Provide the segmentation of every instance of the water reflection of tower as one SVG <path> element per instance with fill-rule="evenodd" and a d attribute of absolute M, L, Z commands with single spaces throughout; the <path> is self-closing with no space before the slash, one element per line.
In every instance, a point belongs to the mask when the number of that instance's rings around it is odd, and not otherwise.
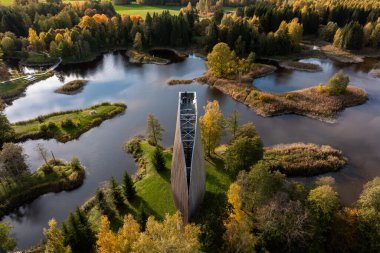
<path fill-rule="evenodd" d="M 184 221 L 187 222 L 189 219 L 195 212 L 203 200 L 205 189 L 205 176 L 203 147 L 200 136 L 200 129 L 198 124 L 196 92 L 179 92 L 179 99 L 175 137 L 173 149 L 173 154 L 171 172 L 171 183 L 174 202 L 177 209 L 182 213 Z"/>

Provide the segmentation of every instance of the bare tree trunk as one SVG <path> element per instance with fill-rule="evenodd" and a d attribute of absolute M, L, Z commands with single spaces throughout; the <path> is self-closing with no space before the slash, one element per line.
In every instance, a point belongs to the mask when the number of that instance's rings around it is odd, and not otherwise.
<path fill-rule="evenodd" d="M 53 152 L 51 149 L 51 153 L 55 164 L 56 164 L 56 160 Z"/>

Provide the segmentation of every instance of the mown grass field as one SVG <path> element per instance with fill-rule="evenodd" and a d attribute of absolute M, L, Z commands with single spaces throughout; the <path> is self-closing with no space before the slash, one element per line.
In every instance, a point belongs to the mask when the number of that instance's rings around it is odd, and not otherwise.
<path fill-rule="evenodd" d="M 160 219 L 164 218 L 166 213 L 172 214 L 176 211 L 172 197 L 170 179 L 171 169 L 170 171 L 172 155 L 168 149 L 164 152 L 167 170 L 160 172 L 156 171 L 151 163 L 151 157 L 155 148 L 147 143 L 146 141 L 141 141 L 141 148 L 143 152 L 143 159 L 147 162 L 146 167 L 147 173 L 145 177 L 137 182 L 135 184 L 137 195 L 136 200 L 131 203 L 135 208 L 139 207 L 141 201 L 143 201 L 148 213 Z M 210 202 L 215 204 L 216 196 L 221 195 L 225 196 L 231 181 L 230 177 L 226 173 L 223 168 L 223 163 L 217 159 L 206 159 L 206 183 L 205 206 L 214 206 Z"/>
<path fill-rule="evenodd" d="M 61 142 L 65 142 L 79 137 L 83 133 L 94 127 L 99 125 L 103 121 L 112 117 L 124 111 L 126 107 L 124 104 L 119 104 L 101 103 L 103 104 L 96 105 L 86 109 L 54 113 L 36 118 L 28 121 L 18 122 L 12 125 L 16 134 L 16 140 L 24 140 L 28 138 L 36 139 L 37 138 L 54 138 Z M 73 122 L 66 125 L 63 123 L 69 121 Z"/>
<path fill-rule="evenodd" d="M 146 14 L 149 12 L 151 15 L 155 12 L 160 14 L 161 13 L 166 10 L 170 12 L 170 14 L 174 15 L 178 15 L 180 11 L 181 6 L 159 6 L 141 5 L 134 3 L 133 3 L 129 5 L 115 5 L 115 9 L 119 14 L 134 15 L 138 15 L 145 19 Z"/>

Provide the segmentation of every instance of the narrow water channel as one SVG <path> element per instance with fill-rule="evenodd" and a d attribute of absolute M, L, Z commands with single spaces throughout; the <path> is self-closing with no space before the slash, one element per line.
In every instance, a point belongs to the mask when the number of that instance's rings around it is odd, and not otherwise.
<path fill-rule="evenodd" d="M 47 226 L 48 220 L 54 217 L 59 221 L 65 218 L 86 200 L 95 193 L 96 189 L 113 175 L 119 182 L 125 169 L 134 174 L 136 168 L 133 159 L 123 151 L 124 141 L 145 132 L 146 117 L 148 113 L 155 113 L 165 129 L 163 143 L 167 147 L 173 144 L 178 92 L 184 90 L 197 91 L 199 114 L 203 114 L 202 106 L 209 100 L 218 100 L 225 115 L 229 114 L 235 109 L 239 110 L 241 124 L 252 120 L 266 145 L 299 142 L 327 144 L 342 150 L 349 159 L 349 165 L 339 172 L 327 174 L 335 178 L 338 191 L 344 204 L 350 205 L 356 200 L 365 182 L 380 174 L 380 79 L 376 79 L 367 74 L 374 62 L 370 59 L 359 65 L 333 63 L 329 60 L 307 59 L 323 67 L 323 72 L 311 73 L 280 69 L 274 74 L 255 80 L 254 84 L 264 90 L 280 92 L 309 87 L 328 80 L 337 70 L 342 69 L 350 76 L 351 82 L 367 90 L 370 100 L 364 105 L 347 109 L 340 116 L 335 124 L 329 124 L 295 115 L 288 115 L 270 118 L 260 117 L 246 107 L 218 91 L 205 85 L 191 85 L 169 86 L 165 83 L 169 79 L 191 79 L 200 75 L 206 70 L 204 60 L 191 56 L 182 62 L 163 66 L 153 65 L 136 66 L 129 63 L 122 53 L 111 53 L 103 56 L 96 62 L 73 67 L 59 67 L 57 75 L 28 87 L 25 96 L 18 99 L 10 106 L 6 108 L 5 112 L 11 122 L 33 118 L 39 115 L 59 111 L 86 107 L 105 101 L 126 103 L 128 107 L 124 114 L 106 122 L 84 134 L 78 139 L 64 144 L 51 140 L 28 141 L 22 144 L 27 154 L 30 168 L 34 171 L 41 163 L 35 151 L 36 143 L 42 143 L 58 157 L 68 159 L 75 154 L 87 168 L 87 176 L 82 187 L 73 191 L 47 194 L 24 206 L 14 213 L 4 218 L 14 225 L 13 231 L 20 249 L 27 248 L 43 239 L 42 229 Z M 54 90 L 64 83 L 75 79 L 85 79 L 90 81 L 81 93 L 71 96 L 54 93 Z M 300 178 L 305 182 L 313 179 Z"/>

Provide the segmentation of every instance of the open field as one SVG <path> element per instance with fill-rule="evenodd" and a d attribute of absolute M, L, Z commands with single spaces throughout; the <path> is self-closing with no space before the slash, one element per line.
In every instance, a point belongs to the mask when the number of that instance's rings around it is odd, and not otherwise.
<path fill-rule="evenodd" d="M 54 138 L 61 142 L 65 142 L 77 138 L 82 134 L 90 129 L 99 125 L 104 121 L 121 113 L 126 109 L 126 105 L 119 103 L 114 104 L 106 103 L 102 103 L 83 110 L 76 110 L 53 113 L 48 115 L 40 116 L 38 118 L 26 121 L 14 123 L 12 126 L 14 129 L 16 134 L 15 141 L 20 141 L 28 139 Z"/>
<path fill-rule="evenodd" d="M 131 2 L 133 3 L 129 5 L 116 5 L 114 6 L 116 11 L 120 14 L 133 15 L 138 15 L 144 18 L 148 12 L 151 14 L 155 13 L 154 12 L 158 13 L 162 13 L 163 11 L 167 10 L 173 15 L 178 15 L 180 11 L 180 9 L 185 6 L 180 6 L 150 5 L 140 5 L 135 2 Z M 13 4 L 14 0 L 0 0 L 0 4 L 7 6 L 8 6 Z M 237 8 L 233 7 L 223 7 L 223 11 L 229 12 L 233 11 Z M 67 3 L 72 1 L 66 0 L 63 1 Z M 80 2 L 81 0 L 77 1 Z M 44 1 L 39 1 L 42 2 Z"/>
<path fill-rule="evenodd" d="M 77 160 L 73 163 L 68 163 L 58 160 L 56 162 L 50 161 L 48 166 L 45 164 L 32 173 L 23 175 L 22 174 L 18 180 L 10 180 L 6 182 L 1 182 L 0 187 L 0 218 L 7 213 L 20 206 L 48 192 L 57 192 L 65 190 L 70 190 L 79 187 L 83 182 L 85 175 L 84 169 Z"/>
<path fill-rule="evenodd" d="M 154 12 L 159 13 L 163 12 L 163 11 L 167 10 L 173 15 L 178 15 L 180 11 L 181 6 L 159 6 L 141 5 L 134 3 L 133 3 L 129 5 L 115 5 L 115 9 L 119 14 L 134 15 L 138 15 L 145 19 L 145 17 L 148 12 L 152 15 Z"/>

